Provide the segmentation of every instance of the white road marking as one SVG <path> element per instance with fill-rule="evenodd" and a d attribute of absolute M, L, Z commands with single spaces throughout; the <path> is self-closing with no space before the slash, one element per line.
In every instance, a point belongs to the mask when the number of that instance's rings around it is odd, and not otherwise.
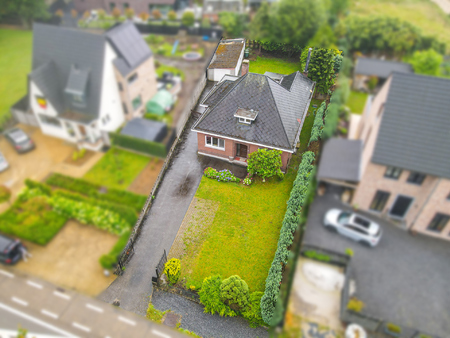
<path fill-rule="evenodd" d="M 118 319 L 123 322 L 133 326 L 137 325 L 136 324 L 136 322 L 134 321 L 121 316 L 119 316 Z"/>
<path fill-rule="evenodd" d="M 68 300 L 72 299 L 71 298 L 69 295 L 62 293 L 58 291 L 54 291 L 53 294 L 54 295 L 61 298 Z"/>
<path fill-rule="evenodd" d="M 31 316 L 27 314 L 8 306 L 2 303 L 0 303 L 0 308 L 5 310 L 16 315 L 26 319 L 48 329 L 52 330 L 60 334 L 65 336 L 63 337 L 79 337 L 73 334 L 58 328 L 39 319 Z"/>
<path fill-rule="evenodd" d="M 0 269 L 0 274 L 1 274 L 7 277 L 12 278 L 14 277 L 14 274 L 11 273 L 4 270 Z"/>
<path fill-rule="evenodd" d="M 59 316 L 56 314 L 52 312 L 48 311 L 44 309 L 42 309 L 41 312 L 42 314 L 46 315 L 55 319 L 58 319 Z"/>
<path fill-rule="evenodd" d="M 104 311 L 102 308 L 95 306 L 91 304 L 86 304 L 86 307 L 94 311 L 101 313 L 105 312 Z"/>
<path fill-rule="evenodd" d="M 86 332 L 91 332 L 91 329 L 90 328 L 77 323 L 76 322 L 72 322 L 72 326 L 73 326 L 77 328 Z"/>
<path fill-rule="evenodd" d="M 38 289 L 43 289 L 43 286 L 40 284 L 28 280 L 27 283 L 28 285 Z"/>
<path fill-rule="evenodd" d="M 171 338 L 171 336 L 161 332 L 154 329 L 152 329 L 152 333 L 161 337 L 167 338 Z"/>
<path fill-rule="evenodd" d="M 11 300 L 19 304 L 24 306 L 28 306 L 28 302 L 25 301 L 16 297 L 12 297 Z"/>

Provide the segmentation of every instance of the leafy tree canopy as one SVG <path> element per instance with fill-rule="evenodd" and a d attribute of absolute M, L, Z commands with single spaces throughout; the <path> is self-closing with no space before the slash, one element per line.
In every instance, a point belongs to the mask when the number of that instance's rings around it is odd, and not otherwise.
<path fill-rule="evenodd" d="M 24 27 L 29 28 L 35 19 L 46 19 L 50 17 L 50 15 L 47 10 L 47 6 L 44 0 L 0 0 L 0 17 L 9 15 L 13 14 L 17 14 L 20 18 Z"/>
<path fill-rule="evenodd" d="M 437 76 L 440 75 L 440 67 L 443 61 L 443 56 L 432 49 L 425 51 L 416 51 L 409 60 L 414 70 L 414 72 L 420 74 Z"/>
<path fill-rule="evenodd" d="M 194 25 L 195 19 L 194 13 L 190 11 L 185 11 L 187 12 L 184 12 L 181 20 L 183 25 L 189 27 Z"/>

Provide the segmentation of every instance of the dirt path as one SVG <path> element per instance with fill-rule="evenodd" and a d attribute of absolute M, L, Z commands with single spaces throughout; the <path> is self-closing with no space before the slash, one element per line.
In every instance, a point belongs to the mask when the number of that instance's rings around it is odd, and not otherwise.
<path fill-rule="evenodd" d="M 150 193 L 162 167 L 164 163 L 164 160 L 159 158 L 153 157 L 147 165 L 135 179 L 127 189 L 129 191 L 139 194 L 148 196 Z"/>
<path fill-rule="evenodd" d="M 105 277 L 102 269 L 99 263 L 99 258 L 104 254 L 110 251 L 117 241 L 118 237 L 96 228 L 92 226 L 83 225 L 75 221 L 70 220 L 64 227 L 46 246 L 40 246 L 32 243 L 24 242 L 33 256 L 26 262 L 22 261 L 17 264 L 15 268 L 24 272 L 47 280 L 57 285 L 84 293 L 91 296 L 95 296 L 102 291 L 114 280 L 115 276 Z"/>

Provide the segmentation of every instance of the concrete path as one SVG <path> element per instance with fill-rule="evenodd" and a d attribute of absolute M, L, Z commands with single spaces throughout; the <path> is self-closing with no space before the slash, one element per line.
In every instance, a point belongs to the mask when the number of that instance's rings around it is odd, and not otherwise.
<path fill-rule="evenodd" d="M 135 246 L 135 254 L 126 267 L 124 275 L 116 279 L 105 292 L 98 297 L 105 302 L 112 303 L 115 298 L 119 298 L 122 308 L 141 315 L 145 315 L 152 289 L 152 278 L 155 274 L 155 268 L 161 258 L 164 248 L 168 254 L 183 219 L 202 177 L 202 167 L 197 158 L 197 135 L 189 130 L 193 121 L 189 121 L 182 137 L 183 141 L 177 148 L 175 154 L 162 182 L 141 233 Z"/>
<path fill-rule="evenodd" d="M 181 327 L 197 334 L 204 338 L 213 337 L 217 338 L 221 337 L 238 338 L 244 337 L 248 338 L 253 337 L 269 337 L 267 330 L 261 327 L 257 328 L 251 328 L 246 320 L 241 317 L 221 317 L 217 314 L 214 315 L 203 313 L 203 306 L 178 295 L 162 291 L 155 291 L 152 298 L 152 302 L 156 309 L 163 311 L 169 310 L 181 316 Z"/>
<path fill-rule="evenodd" d="M 433 2 L 437 4 L 446 14 L 450 14 L 450 0 L 430 0 Z"/>

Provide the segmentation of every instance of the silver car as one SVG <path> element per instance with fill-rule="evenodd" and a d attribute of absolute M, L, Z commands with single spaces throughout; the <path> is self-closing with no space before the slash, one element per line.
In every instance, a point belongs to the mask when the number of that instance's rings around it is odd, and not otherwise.
<path fill-rule="evenodd" d="M 382 233 L 380 226 L 376 223 L 355 213 L 338 209 L 331 209 L 324 215 L 324 224 L 327 229 L 335 231 L 342 235 L 350 238 L 360 243 L 374 247 L 379 243 Z"/>
<path fill-rule="evenodd" d="M 7 140 L 15 149 L 18 153 L 23 153 L 31 150 L 35 148 L 35 144 L 34 143 L 26 133 L 21 129 L 16 127 L 8 130 L 4 132 L 4 135 Z"/>
<path fill-rule="evenodd" d="M 5 170 L 9 167 L 9 165 L 6 159 L 0 151 L 0 172 L 4 171 Z"/>

